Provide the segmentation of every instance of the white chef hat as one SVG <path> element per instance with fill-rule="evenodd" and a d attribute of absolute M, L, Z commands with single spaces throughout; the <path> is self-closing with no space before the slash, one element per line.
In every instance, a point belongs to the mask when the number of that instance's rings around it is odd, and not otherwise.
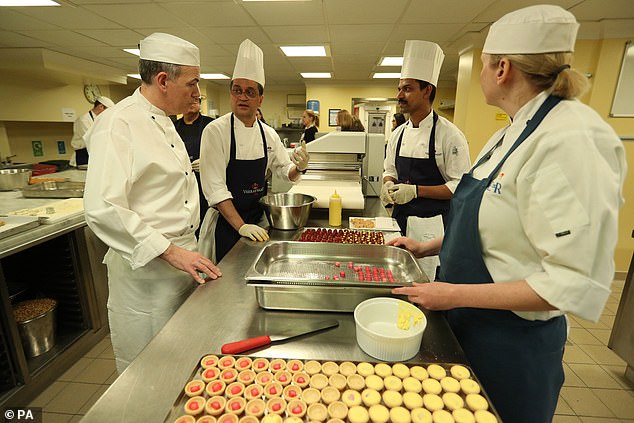
<path fill-rule="evenodd" d="M 104 96 L 100 96 L 96 98 L 96 101 L 102 104 L 107 108 L 113 107 L 116 104 L 109 98 Z"/>
<path fill-rule="evenodd" d="M 246 79 L 254 81 L 263 86 L 265 85 L 264 65 L 263 64 L 263 53 L 261 49 L 249 39 L 245 39 L 240 45 L 233 73 L 232 79 Z"/>
<path fill-rule="evenodd" d="M 484 54 L 529 54 L 559 52 L 573 52 L 577 31 L 579 27 L 574 15 L 559 6 L 551 5 L 536 5 L 517 10 L 504 15 L 490 27 L 483 49 Z"/>
<path fill-rule="evenodd" d="M 400 79 L 406 79 L 410 78 L 428 82 L 436 86 L 443 61 L 445 56 L 441 48 L 435 43 L 427 41 L 415 40 L 406 40 L 405 44 L 403 62 Z"/>
<path fill-rule="evenodd" d="M 194 44 L 175 36 L 164 33 L 154 33 L 140 41 L 140 59 L 189 66 L 200 66 L 200 60 L 199 49 Z"/>

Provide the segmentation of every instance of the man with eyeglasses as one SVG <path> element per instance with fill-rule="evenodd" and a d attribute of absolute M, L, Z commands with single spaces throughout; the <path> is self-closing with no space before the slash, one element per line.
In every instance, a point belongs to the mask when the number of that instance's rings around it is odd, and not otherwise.
<path fill-rule="evenodd" d="M 184 113 L 182 117 L 174 122 L 176 130 L 182 139 L 190 159 L 199 187 L 200 209 L 200 222 L 202 223 L 208 207 L 202 188 L 200 177 L 200 146 L 203 129 L 215 119 L 200 113 L 202 97 L 199 97 L 197 102 L 192 102 L 187 112 Z M 196 228 L 196 234 L 198 237 L 199 228 Z"/>
<path fill-rule="evenodd" d="M 308 166 L 309 156 L 304 145 L 294 152 L 291 159 L 274 129 L 256 119 L 257 109 L 262 105 L 265 80 L 262 49 L 247 39 L 240 46 L 230 87 L 232 111 L 209 124 L 203 131 L 201 150 L 201 177 L 203 190 L 210 206 L 201 228 L 199 240 L 199 251 L 218 263 L 242 236 L 255 241 L 268 241 L 268 232 L 260 225 L 264 213 L 258 200 L 267 193 L 266 174 L 269 169 L 283 179 L 292 182 L 297 182 Z"/>

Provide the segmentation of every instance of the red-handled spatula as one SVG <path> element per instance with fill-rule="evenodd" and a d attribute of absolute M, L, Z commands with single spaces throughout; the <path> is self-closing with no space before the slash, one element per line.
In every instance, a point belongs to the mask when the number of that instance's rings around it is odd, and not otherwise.
<path fill-rule="evenodd" d="M 303 324 L 299 327 L 289 330 L 282 334 L 278 335 L 265 335 L 225 344 L 221 348 L 221 352 L 224 354 L 237 354 L 249 350 L 271 344 L 281 343 L 293 338 L 335 327 L 338 327 L 339 322 L 335 320 L 329 320 L 325 321 L 313 322 L 307 324 Z"/>

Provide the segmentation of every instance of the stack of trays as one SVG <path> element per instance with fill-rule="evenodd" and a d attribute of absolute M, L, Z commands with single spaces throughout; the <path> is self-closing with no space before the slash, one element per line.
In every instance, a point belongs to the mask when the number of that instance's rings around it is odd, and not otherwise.
<path fill-rule="evenodd" d="M 270 423 L 315 421 L 324 422 L 333 420 L 352 423 L 377 422 L 392 422 L 471 421 L 496 423 L 500 420 L 470 369 L 462 365 L 440 364 L 383 363 L 254 358 L 246 356 L 223 356 L 209 355 L 202 358 L 164 422 L 169 423 L 192 423 L 196 422 L 223 423 Z"/>
<path fill-rule="evenodd" d="M 391 288 L 410 285 L 414 282 L 424 282 L 428 280 L 415 259 L 408 251 L 399 248 L 381 245 L 340 244 L 286 241 L 271 243 L 264 247 L 245 276 L 248 284 L 255 287 L 259 306 L 268 309 L 332 311 L 345 312 L 352 312 L 357 305 L 364 300 L 378 296 L 391 296 Z"/>

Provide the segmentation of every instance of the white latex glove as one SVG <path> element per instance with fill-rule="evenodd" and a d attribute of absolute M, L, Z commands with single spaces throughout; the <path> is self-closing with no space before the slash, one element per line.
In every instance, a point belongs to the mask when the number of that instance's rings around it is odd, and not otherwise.
<path fill-rule="evenodd" d="M 254 241 L 265 241 L 269 239 L 267 231 L 263 228 L 257 225 L 251 224 L 243 224 L 239 229 L 239 234 L 244 237 L 247 237 Z"/>
<path fill-rule="evenodd" d="M 310 155 L 307 151 L 306 146 L 306 141 L 301 141 L 300 148 L 296 149 L 292 152 L 291 158 L 292 162 L 296 165 L 299 171 L 303 171 L 307 169 L 309 162 Z"/>
<path fill-rule="evenodd" d="M 396 204 L 405 204 L 416 198 L 417 198 L 417 186 L 409 184 L 395 184 L 391 189 L 391 195 L 393 199 Z"/>
<path fill-rule="evenodd" d="M 200 172 L 200 159 L 197 159 L 191 162 L 192 168 L 192 170 L 196 172 Z"/>
<path fill-rule="evenodd" d="M 394 186 L 394 182 L 390 180 L 389 180 L 383 184 L 382 187 L 381 191 L 380 198 L 384 205 L 385 204 L 392 204 L 394 203 L 394 199 L 393 199 L 390 191 Z"/>

